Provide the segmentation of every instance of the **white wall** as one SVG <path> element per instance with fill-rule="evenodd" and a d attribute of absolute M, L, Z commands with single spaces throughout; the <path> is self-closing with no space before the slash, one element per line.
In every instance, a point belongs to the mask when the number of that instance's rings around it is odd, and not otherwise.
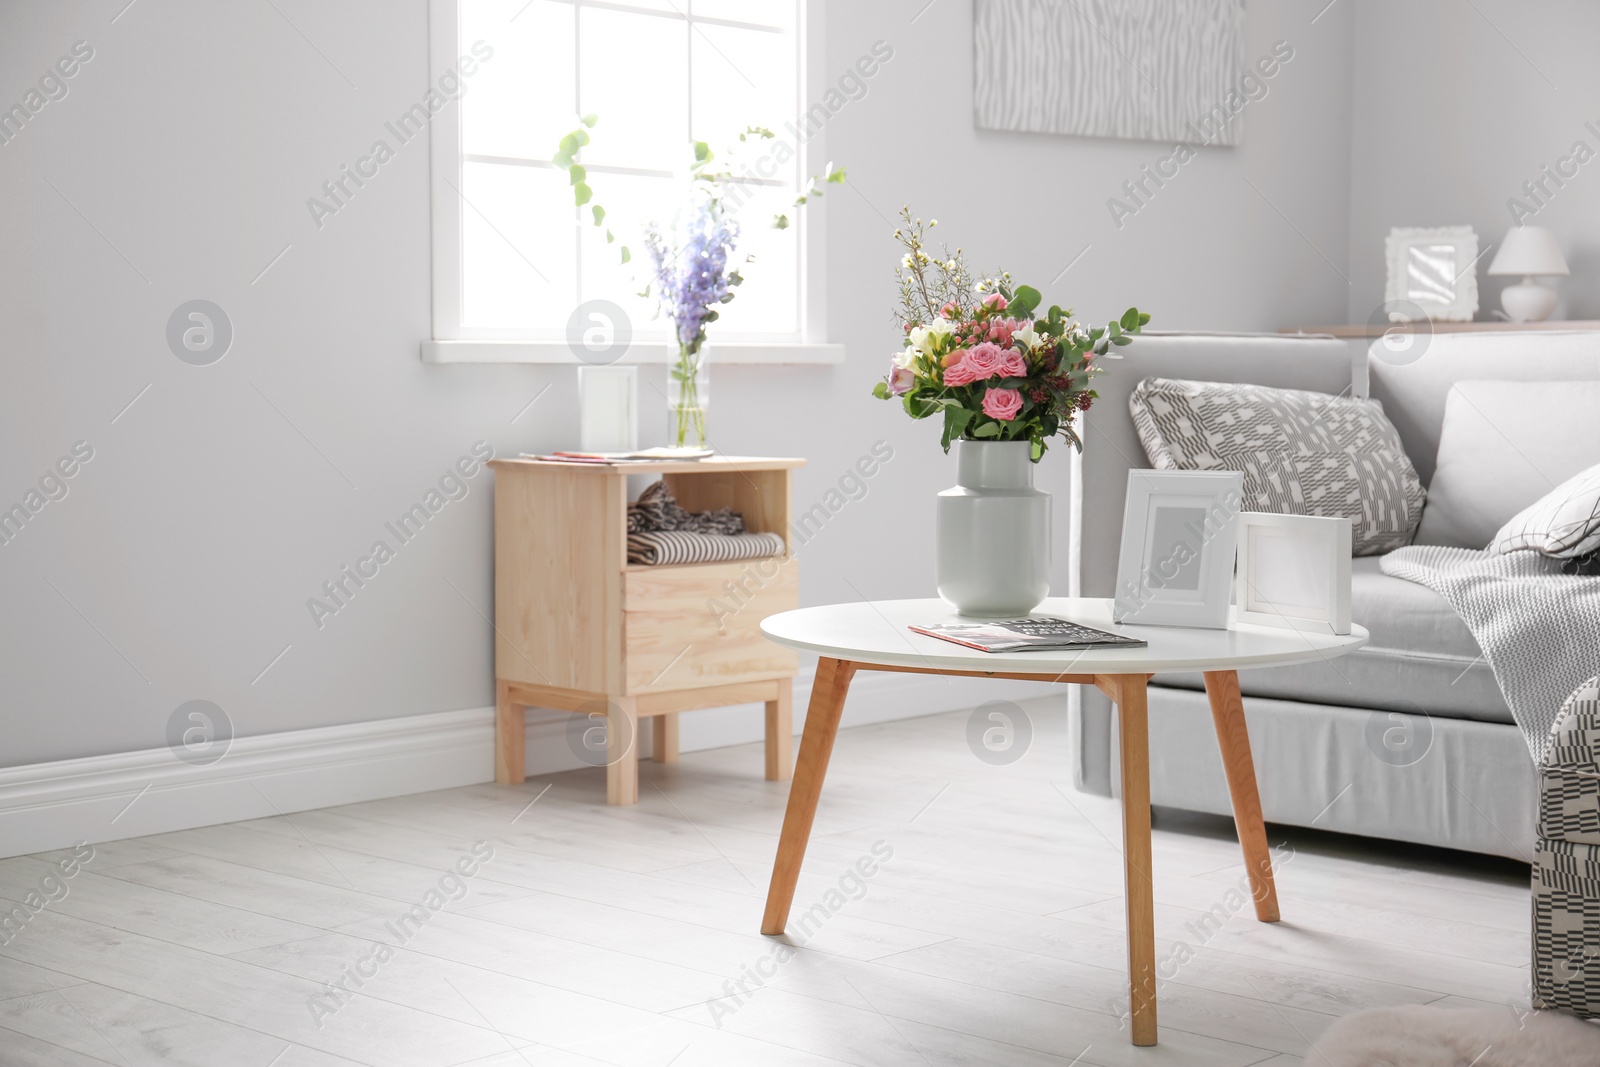
<path fill-rule="evenodd" d="M 0 102 L 9 105 L 80 38 L 96 53 L 0 157 L 0 366 L 0 506 L 10 506 L 78 439 L 92 443 L 94 457 L 0 554 L 1 766 L 162 746 L 171 711 L 195 697 L 222 705 L 244 736 L 492 703 L 490 487 L 484 474 L 319 632 L 304 604 L 481 437 L 503 454 L 573 444 L 575 379 L 570 368 L 423 366 L 417 343 L 429 334 L 428 164 L 425 145 L 412 144 L 319 232 L 304 201 L 423 91 L 428 75 L 424 0 L 279 1 L 274 5 L 173 0 L 111 1 L 0 7 Z M 1296 56 L 1245 114 L 1244 147 L 1206 150 L 1118 231 L 1104 202 L 1167 146 L 974 131 L 970 105 L 970 4 L 959 0 L 829 4 L 825 69 L 839 73 L 881 38 L 896 56 L 829 126 L 829 154 L 850 168 L 850 185 L 821 204 L 831 247 L 831 337 L 849 346 L 843 367 L 716 370 L 714 441 L 729 452 L 807 455 L 795 504 L 809 507 L 880 437 L 893 443 L 896 456 L 801 554 L 806 602 L 930 594 L 932 495 L 953 480 L 930 425 L 914 425 L 867 393 L 893 346 L 890 215 L 908 201 L 983 263 L 999 264 L 1095 319 L 1137 302 L 1160 328 L 1254 330 L 1333 320 L 1345 306 L 1351 5 L 1339 4 L 1311 26 L 1320 2 L 1251 6 L 1249 58 L 1286 38 Z M 231 352 L 213 367 L 189 367 L 168 351 L 163 330 L 173 308 L 196 297 L 222 305 L 237 331 Z M 1039 471 L 1043 486 L 1064 493 L 1066 464 L 1054 454 Z M 554 387 L 514 426 L 509 420 L 549 383 Z M 1094 247 L 1058 282 L 1051 281 L 1086 244 Z"/>
<path fill-rule="evenodd" d="M 1537 208 L 1522 192 L 1522 183 L 1539 178 L 1542 166 L 1553 166 L 1581 140 L 1600 154 L 1600 137 L 1584 123 L 1600 123 L 1600 74 L 1590 52 L 1600 36 L 1600 7 L 1577 0 L 1477 0 L 1469 5 L 1446 0 L 1358 0 L 1355 6 L 1354 98 L 1350 248 L 1353 287 L 1348 311 L 1352 322 L 1364 322 L 1383 301 L 1385 270 L 1382 241 L 1391 227 L 1471 224 L 1477 231 L 1480 250 L 1499 243 L 1514 219 L 1506 201 L 1514 196 Z M 1558 283 L 1564 297 L 1556 318 L 1600 319 L 1600 161 L 1592 160 L 1553 194 L 1528 223 L 1551 227 L 1561 244 L 1573 276 Z M 1490 278 L 1484 273 L 1495 255 L 1492 251 L 1479 263 L 1480 320 L 1499 308 L 1499 290 L 1521 279 Z"/>

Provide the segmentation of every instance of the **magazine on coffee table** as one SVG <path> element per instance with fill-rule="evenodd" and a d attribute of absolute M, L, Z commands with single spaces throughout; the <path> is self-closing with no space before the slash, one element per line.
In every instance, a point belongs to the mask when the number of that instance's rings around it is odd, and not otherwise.
<path fill-rule="evenodd" d="M 1118 635 L 1055 617 L 1030 616 L 1021 618 L 989 620 L 981 623 L 910 625 L 912 631 L 989 653 L 1056 650 L 1088 650 L 1147 647 L 1147 641 Z"/>

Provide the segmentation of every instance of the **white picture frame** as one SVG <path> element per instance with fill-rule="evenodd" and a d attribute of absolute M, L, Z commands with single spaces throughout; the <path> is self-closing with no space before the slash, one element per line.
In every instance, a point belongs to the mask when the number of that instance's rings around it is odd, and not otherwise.
<path fill-rule="evenodd" d="M 1235 590 L 1237 622 L 1338 635 L 1350 634 L 1352 521 L 1348 518 L 1241 512 L 1237 519 L 1237 564 Z"/>
<path fill-rule="evenodd" d="M 1114 622 L 1224 629 L 1228 627 L 1238 517 L 1243 501 L 1243 474 L 1229 471 L 1162 471 L 1135 469 L 1129 471 L 1113 616 Z"/>
<path fill-rule="evenodd" d="M 1475 265 L 1479 257 L 1477 236 L 1471 226 L 1427 228 L 1392 228 L 1386 239 L 1387 273 L 1385 299 L 1393 321 L 1416 321 L 1418 311 L 1430 321 L 1471 321 L 1478 309 L 1478 290 Z"/>

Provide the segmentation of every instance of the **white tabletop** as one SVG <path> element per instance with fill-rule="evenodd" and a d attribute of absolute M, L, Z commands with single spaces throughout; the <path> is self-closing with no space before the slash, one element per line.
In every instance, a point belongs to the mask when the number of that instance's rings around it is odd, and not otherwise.
<path fill-rule="evenodd" d="M 987 653 L 910 631 L 910 624 L 981 622 L 954 614 L 946 603 L 938 599 L 861 602 L 804 608 L 772 615 L 760 624 L 765 635 L 774 642 L 831 658 L 872 664 L 1008 674 L 1017 673 L 1133 674 L 1177 670 L 1219 670 L 1286 665 L 1332 659 L 1367 643 L 1367 630 L 1353 625 L 1351 635 L 1337 636 L 1239 623 L 1226 630 L 1112 624 L 1110 599 L 1049 598 L 1032 614 L 1058 617 L 1149 642 L 1146 648 L 1109 650 Z"/>

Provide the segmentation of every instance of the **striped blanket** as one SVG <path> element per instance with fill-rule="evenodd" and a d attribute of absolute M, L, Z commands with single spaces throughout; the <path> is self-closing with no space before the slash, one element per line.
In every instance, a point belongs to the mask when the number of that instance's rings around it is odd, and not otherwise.
<path fill-rule="evenodd" d="M 1549 746 L 1551 726 L 1567 698 L 1600 667 L 1600 579 L 1562 574 L 1562 561 L 1529 550 L 1497 555 L 1478 550 L 1432 546 L 1409 546 L 1387 554 L 1379 561 L 1382 572 L 1427 586 L 1445 598 L 1470 629 L 1489 664 L 1536 761 L 1542 760 Z"/>
<path fill-rule="evenodd" d="M 628 559 L 629 563 L 655 565 L 712 562 L 768 557 L 782 554 L 786 547 L 781 533 L 709 534 L 678 530 L 628 533 Z"/>

